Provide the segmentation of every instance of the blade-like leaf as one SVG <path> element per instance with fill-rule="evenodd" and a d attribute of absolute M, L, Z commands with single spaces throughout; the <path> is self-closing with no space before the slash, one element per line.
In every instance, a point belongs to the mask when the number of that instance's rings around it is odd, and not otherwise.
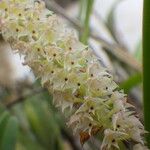
<path fill-rule="evenodd" d="M 140 42 L 138 44 L 134 54 L 135 58 L 140 62 L 142 62 L 142 41 L 140 39 Z"/>
<path fill-rule="evenodd" d="M 6 125 L 4 133 L 2 139 L 1 143 L 1 147 L 0 149 L 3 150 L 15 150 L 16 143 L 18 131 L 18 122 L 16 118 L 14 117 L 10 117 Z"/>
<path fill-rule="evenodd" d="M 120 84 L 120 88 L 123 89 L 124 89 L 125 93 L 127 93 L 134 87 L 141 83 L 142 83 L 142 74 L 140 73 L 138 73 L 130 77 L 126 80 Z"/>
<path fill-rule="evenodd" d="M 107 27 L 108 28 L 110 33 L 114 40 L 122 46 L 125 47 L 125 43 L 124 45 L 123 41 L 121 41 L 119 34 L 118 30 L 117 32 L 116 20 L 114 19 L 116 19 L 115 14 L 116 9 L 119 3 L 123 1 L 121 0 L 116 0 L 113 4 L 109 12 L 108 13 L 107 18 L 105 23 Z"/>
<path fill-rule="evenodd" d="M 150 54 L 150 0 L 144 0 L 143 18 L 143 87 L 144 103 L 144 119 L 145 129 L 150 133 L 150 110 L 149 112 L 150 106 L 150 91 L 149 93 L 150 85 Z M 146 136 L 147 143 L 150 149 L 150 134 L 148 134 Z"/>
<path fill-rule="evenodd" d="M 83 25 L 83 31 L 81 37 L 81 42 L 85 43 L 86 44 L 87 44 L 89 36 L 90 24 L 90 18 L 92 11 L 94 0 L 82 0 L 81 6 L 82 4 L 81 8 L 81 12 L 80 10 L 81 14 L 79 15 L 81 15 L 80 20 Z"/>
<path fill-rule="evenodd" d="M 61 134 L 60 136 L 60 131 L 59 127 L 54 118 L 53 113 L 48 106 L 50 105 L 45 101 L 43 100 L 47 97 L 43 96 L 39 96 L 41 97 L 35 97 L 29 100 L 31 101 L 26 102 L 25 107 L 25 111 L 27 115 L 27 117 L 31 126 L 31 128 L 33 132 L 36 136 L 38 141 L 46 148 L 56 149 L 56 145 L 60 144 L 58 149 L 60 150 L 62 149 L 61 147 L 60 140 Z M 39 101 L 36 100 L 38 99 Z"/>
<path fill-rule="evenodd" d="M 1 146 L 2 138 L 2 137 L 4 133 L 7 122 L 9 118 L 9 113 L 5 111 L 6 112 L 3 112 L 0 116 L 0 144 Z"/>

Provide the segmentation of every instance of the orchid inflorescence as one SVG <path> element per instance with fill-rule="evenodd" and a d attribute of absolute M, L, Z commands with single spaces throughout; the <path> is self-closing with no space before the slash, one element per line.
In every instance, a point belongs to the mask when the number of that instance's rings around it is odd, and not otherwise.
<path fill-rule="evenodd" d="M 91 50 L 86 46 L 80 43 L 74 31 L 65 26 L 60 19 L 45 7 L 45 3 L 43 1 L 23 0 L 0 0 L 0 31 L 3 39 L 9 43 L 14 50 L 24 57 L 24 64 L 28 65 L 32 69 L 36 76 L 41 79 L 42 86 L 46 87 L 53 96 L 54 103 L 57 107 L 61 108 L 64 113 L 69 112 L 68 126 L 72 127 L 74 133 L 80 135 L 81 141 L 82 144 L 92 136 L 99 132 L 101 132 L 104 138 L 101 146 L 101 150 L 107 150 L 115 148 L 120 149 L 120 143 L 126 141 L 134 143 L 133 149 L 140 150 L 148 149 L 144 145 L 143 134 L 145 133 L 144 128 L 138 118 L 134 116 L 134 112 L 129 109 L 133 106 L 126 102 L 126 96 L 121 89 L 119 90 L 118 86 L 114 81 L 112 75 L 102 66 L 97 58 Z"/>

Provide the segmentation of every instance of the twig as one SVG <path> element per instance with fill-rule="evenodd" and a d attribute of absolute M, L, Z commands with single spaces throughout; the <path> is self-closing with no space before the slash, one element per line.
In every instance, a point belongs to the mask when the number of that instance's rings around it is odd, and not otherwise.
<path fill-rule="evenodd" d="M 5 107 L 9 109 L 13 106 L 24 101 L 29 97 L 33 96 L 42 92 L 45 91 L 44 89 L 40 88 L 36 89 L 33 89 L 32 92 L 31 92 L 28 94 L 22 95 L 16 99 L 12 101 L 5 104 Z"/>
<path fill-rule="evenodd" d="M 126 64 L 137 71 L 141 72 L 142 70 L 142 66 L 138 61 L 137 63 L 136 59 L 132 56 L 126 51 L 122 50 L 122 47 L 120 45 L 114 44 L 111 43 L 107 41 L 102 37 L 96 33 L 92 30 L 90 30 L 90 37 L 101 43 L 105 48 L 106 46 L 107 51 L 113 55 L 117 58 L 122 62 Z M 63 8 L 59 6 L 56 2 L 52 1 L 44 0 L 46 3 L 47 8 L 50 9 L 59 14 L 66 19 L 77 29 L 81 32 L 83 31 L 83 30 L 82 26 L 78 20 L 69 16 L 68 15 Z"/>

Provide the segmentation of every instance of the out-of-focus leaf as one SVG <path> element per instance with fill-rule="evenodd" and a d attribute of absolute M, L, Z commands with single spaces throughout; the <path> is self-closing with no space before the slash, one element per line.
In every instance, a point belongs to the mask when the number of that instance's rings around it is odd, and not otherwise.
<path fill-rule="evenodd" d="M 140 62 L 142 62 L 142 42 L 141 39 L 137 46 L 136 50 L 134 54 L 135 58 Z"/>
<path fill-rule="evenodd" d="M 81 0 L 81 4 L 80 9 L 81 7 L 80 11 L 80 15 L 82 17 L 79 17 L 79 18 L 83 26 L 83 31 L 81 37 L 81 43 L 82 41 L 85 45 L 86 43 L 87 45 L 89 36 L 90 24 L 90 18 L 92 11 L 94 0 Z"/>
<path fill-rule="evenodd" d="M 15 150 L 16 143 L 18 131 L 18 122 L 16 118 L 14 117 L 10 117 L 8 120 L 4 130 L 3 135 L 1 141 L 0 149 L 3 150 Z"/>
<path fill-rule="evenodd" d="M 84 12 L 86 9 L 86 1 L 84 0 L 80 0 L 80 6 L 79 13 L 78 17 L 81 23 L 83 24 L 84 23 L 84 19 L 86 14 Z"/>
<path fill-rule="evenodd" d="M 108 11 L 108 15 L 105 24 L 106 22 L 107 28 L 108 28 L 111 35 L 114 39 L 115 41 L 122 45 L 123 44 L 121 40 L 120 42 L 120 37 L 119 39 L 118 35 L 115 19 L 115 12 L 118 5 L 122 0 L 116 0 L 113 4 L 109 12 Z"/>
<path fill-rule="evenodd" d="M 60 150 L 62 149 L 62 145 L 60 141 L 61 136 L 60 134 L 59 125 L 58 125 L 53 117 L 53 114 L 51 110 L 50 109 L 48 102 L 46 101 L 45 100 L 46 97 L 41 95 L 42 96 L 36 96 L 31 99 L 30 97 L 30 100 L 26 102 L 25 107 L 25 111 L 27 115 L 27 117 L 31 126 L 31 128 L 33 132 L 36 136 L 39 142 L 42 143 L 43 146 L 48 149 L 48 148 L 54 150 Z"/>
<path fill-rule="evenodd" d="M 120 84 L 120 88 L 123 89 L 124 89 L 125 93 L 127 93 L 134 87 L 141 83 L 142 83 L 142 74 L 140 73 L 138 73 L 130 77 L 125 81 Z"/>
<path fill-rule="evenodd" d="M 19 132 L 18 139 L 16 147 L 16 150 L 35 150 L 33 149 L 38 150 L 45 150 L 39 142 L 35 137 L 35 135 L 31 132 L 30 127 L 28 120 L 24 111 L 23 112 L 24 105 L 20 104 L 18 104 L 11 108 L 12 113 L 16 116 L 19 122 L 20 129 Z"/>
<path fill-rule="evenodd" d="M 4 133 L 5 129 L 5 127 L 9 118 L 9 113 L 5 111 L 6 112 L 1 113 L 0 116 L 0 144 L 1 146 L 2 138 L 2 137 Z"/>
<path fill-rule="evenodd" d="M 19 137 L 19 141 L 16 146 L 16 150 L 45 150 L 40 144 L 40 143 L 35 140 L 36 139 L 32 137 L 26 133 L 22 132 L 20 132 Z"/>
<path fill-rule="evenodd" d="M 0 118 L 1 116 L 5 110 L 5 106 L 1 103 L 0 104 Z"/>

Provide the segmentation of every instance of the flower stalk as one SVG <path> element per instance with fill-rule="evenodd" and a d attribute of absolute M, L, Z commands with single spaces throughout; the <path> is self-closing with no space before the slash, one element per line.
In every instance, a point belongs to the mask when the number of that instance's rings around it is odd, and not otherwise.
<path fill-rule="evenodd" d="M 119 90 L 118 86 L 114 81 L 112 76 L 106 68 L 104 68 L 92 51 L 86 46 L 80 43 L 74 31 L 65 26 L 59 18 L 50 11 L 46 9 L 43 1 L 13 0 L 0 0 L 0 28 L 2 36 L 5 41 L 9 42 L 13 50 L 19 53 L 25 60 L 24 64 L 29 65 L 37 77 L 41 79 L 42 86 L 46 87 L 53 96 L 54 104 L 61 109 L 68 118 L 68 126 L 72 127 L 74 133 L 80 135 L 81 144 L 83 144 L 92 136 L 99 132 L 101 132 L 104 136 L 103 141 L 101 146 L 101 150 L 110 150 L 114 148 L 120 149 L 119 144 L 124 141 L 134 141 L 133 149 L 138 148 L 147 149 L 144 145 L 143 134 L 145 133 L 144 128 L 138 118 L 134 116 L 134 112 L 129 110 L 133 106 L 126 102 L 126 94 L 124 94 L 122 90 Z"/>

